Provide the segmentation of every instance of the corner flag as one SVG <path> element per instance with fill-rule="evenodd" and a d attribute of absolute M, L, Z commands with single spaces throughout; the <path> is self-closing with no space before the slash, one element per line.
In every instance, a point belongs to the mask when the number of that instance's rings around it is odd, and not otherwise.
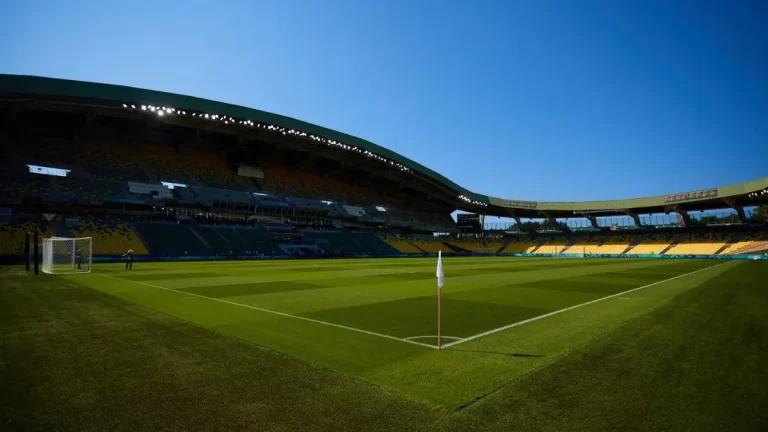
<path fill-rule="evenodd" d="M 440 290 L 443 286 L 445 281 L 441 256 L 441 250 L 440 250 L 438 255 L 437 270 L 436 274 L 438 287 Z"/>
<path fill-rule="evenodd" d="M 441 341 L 441 318 L 442 313 L 441 302 L 441 293 L 445 280 L 443 269 L 441 254 L 441 250 L 440 249 L 438 256 L 437 268 L 436 273 L 438 289 L 438 327 L 437 336 L 438 340 L 437 349 L 441 350 L 442 346 Z"/>

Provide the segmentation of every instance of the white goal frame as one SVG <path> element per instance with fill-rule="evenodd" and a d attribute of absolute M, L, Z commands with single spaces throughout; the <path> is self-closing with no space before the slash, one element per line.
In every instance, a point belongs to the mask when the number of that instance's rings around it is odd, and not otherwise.
<path fill-rule="evenodd" d="M 67 274 L 90 273 L 92 269 L 93 248 L 92 247 L 92 237 L 75 238 L 53 237 L 43 239 L 42 246 L 42 271 L 47 274 Z M 80 259 L 78 259 L 78 249 L 80 253 Z"/>

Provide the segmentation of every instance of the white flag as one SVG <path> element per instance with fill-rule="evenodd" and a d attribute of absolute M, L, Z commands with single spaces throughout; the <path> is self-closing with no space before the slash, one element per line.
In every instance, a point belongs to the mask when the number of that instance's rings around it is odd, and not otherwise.
<path fill-rule="evenodd" d="M 440 289 L 443 287 L 445 279 L 442 262 L 441 255 L 441 251 L 440 249 L 438 256 L 437 269 L 436 273 L 437 281 L 438 288 Z"/>

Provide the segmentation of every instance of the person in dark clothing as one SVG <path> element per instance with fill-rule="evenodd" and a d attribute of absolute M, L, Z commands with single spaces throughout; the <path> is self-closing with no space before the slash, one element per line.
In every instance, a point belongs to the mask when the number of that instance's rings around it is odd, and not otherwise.
<path fill-rule="evenodd" d="M 130 248 L 124 256 L 125 257 L 127 257 L 126 265 L 125 266 L 125 270 L 132 270 L 133 254 L 132 248 L 131 250 Z"/>
<path fill-rule="evenodd" d="M 80 270 L 82 269 L 81 266 L 83 262 L 83 256 L 82 252 L 80 248 L 77 248 L 76 251 L 76 259 L 77 269 Z"/>

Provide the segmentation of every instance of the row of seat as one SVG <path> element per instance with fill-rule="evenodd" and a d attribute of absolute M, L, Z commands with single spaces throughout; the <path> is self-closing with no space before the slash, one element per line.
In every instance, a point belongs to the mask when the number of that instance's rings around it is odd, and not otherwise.
<path fill-rule="evenodd" d="M 37 231 L 40 238 L 46 238 L 54 236 L 53 232 L 48 227 L 32 222 L 27 222 L 18 224 L 6 223 L 0 223 L 0 255 L 14 256 L 18 256 L 23 254 L 27 233 L 33 233 Z"/>
<path fill-rule="evenodd" d="M 137 235 L 126 222 L 118 220 L 114 221 L 107 219 L 97 219 L 85 218 L 80 220 L 79 226 L 70 230 L 70 236 L 75 237 L 92 237 L 93 255 L 119 255 L 124 254 L 130 249 L 137 255 L 145 255 L 149 253 L 148 251 Z"/>
<path fill-rule="evenodd" d="M 753 234 L 707 233 L 694 233 L 677 235 L 671 232 L 640 235 L 581 236 L 571 241 L 563 237 L 545 237 L 537 239 L 526 238 L 522 237 L 508 242 L 500 252 L 505 253 L 537 253 L 546 254 L 555 253 L 620 254 L 624 253 L 633 254 L 700 255 L 741 253 L 765 235 L 761 232 Z"/>

